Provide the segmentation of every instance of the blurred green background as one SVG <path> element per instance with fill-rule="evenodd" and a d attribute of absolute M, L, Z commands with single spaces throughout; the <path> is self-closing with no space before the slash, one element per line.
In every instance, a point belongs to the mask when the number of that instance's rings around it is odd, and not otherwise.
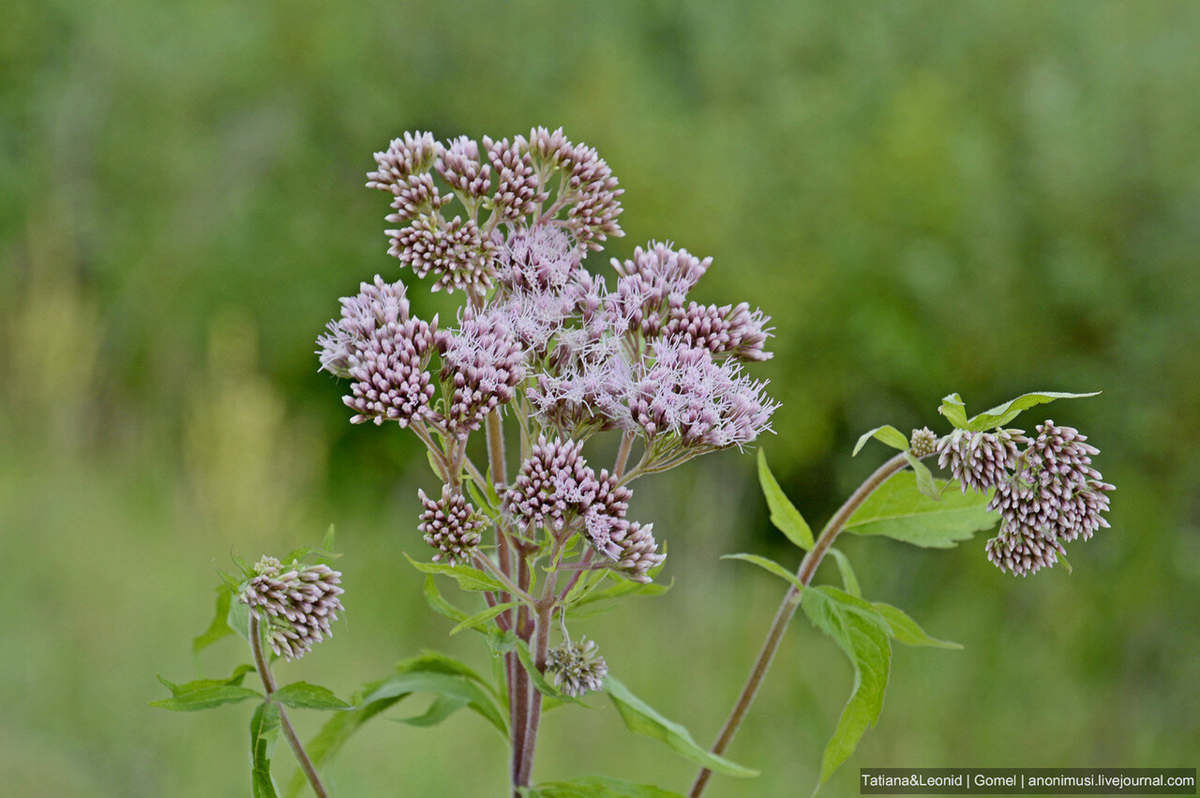
<path fill-rule="evenodd" d="M 478 642 L 428 612 L 402 550 L 420 554 L 414 491 L 433 482 L 414 442 L 397 428 L 351 427 L 338 384 L 316 370 L 313 339 L 360 280 L 401 274 L 385 251 L 386 198 L 362 187 L 372 152 L 406 129 L 505 137 L 545 124 L 599 148 L 626 188 L 620 256 L 656 237 L 716 259 L 698 292 L 705 301 L 751 301 L 774 317 L 776 358 L 757 370 L 783 405 L 765 446 L 783 484 L 815 526 L 885 455 L 878 445 L 851 461 L 853 438 L 878 423 L 946 428 L 934 411 L 942 394 L 959 390 L 976 411 L 1028 390 L 1104 390 L 1102 396 L 1026 415 L 1026 425 L 1049 416 L 1089 432 L 1114 493 L 1111 530 L 1072 550 L 1073 576 L 1060 567 L 1021 581 L 987 564 L 981 538 L 949 551 L 925 552 L 884 540 L 847 540 L 868 597 L 904 606 L 933 634 L 966 643 L 963 653 L 899 648 L 883 718 L 824 794 L 854 795 L 858 766 L 1194 766 L 1200 746 L 1200 497 L 1200 278 L 1200 5 L 1193 2 L 613 2 L 609 3 L 15 0 L 0 19 L 0 564 L 0 791 L 6 796 L 222 796 L 248 793 L 246 706 L 184 716 L 146 707 L 164 694 L 153 674 L 181 681 L 195 674 L 189 639 L 208 623 L 217 565 L 318 541 L 328 523 L 338 524 L 349 610 L 334 639 L 278 675 L 328 684 L 343 695 L 426 646 L 486 664 Z M 639 486 L 635 509 L 669 545 L 670 594 L 636 601 L 580 628 L 600 641 L 613 672 L 658 708 L 709 742 L 740 685 L 783 588 L 773 577 L 717 556 L 744 549 L 796 561 L 767 523 L 749 457 L 732 451 Z M 851 682 L 850 667 L 835 646 L 798 620 L 731 756 L 765 771 L 755 783 L 717 779 L 711 796 L 806 795 Z M 342 795 L 503 795 L 504 743 L 472 715 L 429 732 L 378 719 L 331 770 Z M 546 722 L 537 771 L 543 779 L 598 773 L 686 789 L 694 769 L 659 744 L 629 735 L 608 707 L 556 710 Z M 211 674 L 247 657 L 229 640 L 201 658 Z M 413 291 L 419 314 L 445 310 L 444 298 Z"/>

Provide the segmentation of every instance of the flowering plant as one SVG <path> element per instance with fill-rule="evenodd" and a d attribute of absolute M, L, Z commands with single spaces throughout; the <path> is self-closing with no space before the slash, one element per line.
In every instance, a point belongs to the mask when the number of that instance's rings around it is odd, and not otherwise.
<path fill-rule="evenodd" d="M 413 692 L 436 695 L 423 726 L 468 706 L 510 740 L 513 795 L 678 795 L 656 788 L 596 778 L 533 786 L 533 764 L 542 712 L 595 691 L 606 692 L 631 730 L 657 738 L 701 768 L 690 795 L 700 795 L 713 772 L 748 778 L 756 772 L 723 757 L 798 605 L 848 653 L 859 677 L 825 757 L 822 782 L 844 761 L 881 709 L 893 639 L 909 644 L 953 646 L 931 638 L 898 608 L 864 601 L 848 559 L 831 545 L 841 532 L 887 535 L 925 546 L 948 546 L 1001 519 L 1000 533 L 987 544 L 987 556 L 1002 569 L 1025 575 L 1058 562 L 1067 543 L 1103 527 L 1109 486 L 1089 464 L 1096 451 L 1075 430 L 1045 422 L 1033 438 L 1006 426 L 1023 410 L 1070 394 L 1029 394 L 969 420 L 956 394 L 940 407 L 955 429 L 947 436 L 882 427 L 865 434 L 901 450 L 860 487 L 816 538 L 798 510 L 787 500 L 759 451 L 759 476 L 774 522 L 805 554 L 797 572 L 754 554 L 730 555 L 760 565 L 791 583 L 752 674 L 716 744 L 707 751 L 612 676 L 596 641 L 570 635 L 570 623 L 598 603 L 666 589 L 655 581 L 666 560 L 652 525 L 628 517 L 633 482 L 717 450 L 746 447 L 768 430 L 777 405 L 745 368 L 768 358 L 769 318 L 746 304 L 704 305 L 688 297 L 712 263 L 662 241 L 637 248 L 605 278 L 584 268 L 585 257 L 621 232 L 621 188 L 596 150 L 539 127 L 525 138 L 437 141 L 427 133 L 406 134 L 378 154 L 367 185 L 391 195 L 389 252 L 436 291 L 461 292 L 464 301 L 452 325 L 412 315 L 405 283 L 376 276 L 348 298 L 318 341 L 321 368 L 346 382 L 350 422 L 404 427 L 424 442 L 438 489 L 417 491 L 422 508 L 416 527 L 433 552 L 409 562 L 425 575 L 428 604 L 462 630 L 478 631 L 498 663 L 493 680 L 446 656 L 430 653 L 399 663 L 394 674 L 365 686 L 348 701 L 306 682 L 276 687 L 269 654 L 298 659 L 327 635 L 341 608 L 340 574 L 331 568 L 333 540 L 226 574 L 212 627 L 195 642 L 196 651 L 235 631 L 249 642 L 254 661 L 226 679 L 167 685 L 173 696 L 155 704 L 178 711 L 253 699 L 259 703 L 250 729 L 253 795 L 278 795 L 269 766 L 274 736 L 281 729 L 301 766 L 287 792 L 329 793 L 319 773 L 359 726 Z M 303 745 L 288 721 L 287 707 L 334 711 L 315 739 Z M 845 589 L 809 585 L 826 552 L 836 558 Z M 463 609 L 440 594 L 438 576 L 453 579 L 479 606 Z M 934 455 L 961 491 L 956 496 L 921 461 Z M 612 469 L 592 466 L 602 438 L 612 438 Z M 241 686 L 250 671 L 258 672 L 264 692 Z"/>

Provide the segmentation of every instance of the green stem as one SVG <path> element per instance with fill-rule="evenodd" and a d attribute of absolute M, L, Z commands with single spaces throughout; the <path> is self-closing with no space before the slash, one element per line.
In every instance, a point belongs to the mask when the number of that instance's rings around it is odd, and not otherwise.
<path fill-rule="evenodd" d="M 328 793 L 322 783 L 314 765 L 305 750 L 289 719 L 284 706 L 278 705 L 282 731 L 314 793 L 319 798 L 328 798 Z M 249 617 L 248 635 L 254 660 L 268 700 L 277 689 L 261 644 L 261 635 L 257 613 L 252 610 Z"/>
<path fill-rule="evenodd" d="M 792 586 L 788 590 L 776 614 L 763 645 L 744 687 L 711 750 L 712 754 L 721 755 L 728 748 L 752 704 L 792 617 L 800 604 L 802 596 L 799 588 Z M 873 492 L 889 478 L 907 467 L 907 459 L 903 453 L 888 460 L 865 481 L 839 509 L 826 525 L 812 548 L 803 559 L 796 573 L 798 581 L 805 586 L 809 585 L 823 558 L 852 515 Z M 713 772 L 705 768 L 701 769 L 689 793 L 689 798 L 700 798 Z"/>

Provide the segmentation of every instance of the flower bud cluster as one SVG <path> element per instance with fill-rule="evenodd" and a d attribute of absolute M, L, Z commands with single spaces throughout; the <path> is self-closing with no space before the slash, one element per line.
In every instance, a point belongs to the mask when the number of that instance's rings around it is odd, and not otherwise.
<path fill-rule="evenodd" d="M 989 508 L 1000 512 L 1002 524 L 999 534 L 986 545 L 989 559 L 1002 570 L 1024 575 L 1055 564 L 1059 553 L 1065 553 L 1061 542 L 1090 539 L 1096 530 L 1110 526 L 1102 514 L 1108 511 L 1110 503 L 1106 494 L 1114 489 L 1091 464 L 1091 457 L 1099 450 L 1086 443 L 1086 437 L 1072 427 L 1059 427 L 1049 420 L 1035 428 L 1038 434 L 1021 454 L 1012 477 L 997 484 Z"/>
<path fill-rule="evenodd" d="M 432 558 L 435 563 L 444 559 L 449 566 L 470 561 L 482 540 L 481 531 L 485 525 L 484 519 L 465 499 L 461 493 L 452 491 L 449 485 L 444 485 L 440 499 L 436 500 L 430 499 L 421 489 L 417 492 L 424 509 L 420 516 L 418 531 L 423 534 L 425 542 L 438 551 Z"/>
<path fill-rule="evenodd" d="M 989 560 L 1003 571 L 1023 576 L 1057 564 L 1059 554 L 1066 554 L 1062 543 L 1089 539 L 1096 530 L 1110 526 L 1102 514 L 1110 508 L 1106 493 L 1114 489 L 1091 464 L 1091 457 L 1099 452 L 1075 428 L 1058 426 L 1049 420 L 1037 426 L 1037 436 L 1030 440 L 1020 430 L 998 430 L 990 433 L 957 430 L 938 444 L 939 465 L 950 470 L 963 486 L 982 492 L 995 489 L 987 508 L 1001 514 L 1000 532 L 985 545 Z"/>
<path fill-rule="evenodd" d="M 342 300 L 342 317 L 328 323 L 328 332 L 318 339 L 321 367 L 336 375 L 351 379 L 350 394 L 342 399 L 355 413 L 351 423 L 397 421 L 402 427 L 431 415 L 429 404 L 436 391 L 425 368 L 433 346 L 435 326 L 410 316 L 404 287 L 401 283 L 387 284 L 377 275 L 373 284 L 363 283 L 359 294 Z"/>
<path fill-rule="evenodd" d="M 554 686 L 564 694 L 571 697 L 579 697 L 590 691 L 600 691 L 603 686 L 603 679 L 607 676 L 608 668 L 604 658 L 598 654 L 598 645 L 594 642 L 582 636 L 577 642 L 568 641 L 548 651 L 546 663 L 546 673 L 550 675 Z"/>
<path fill-rule="evenodd" d="M 313 645 L 331 634 L 331 623 L 337 619 L 337 612 L 345 611 L 338 597 L 345 591 L 339 586 L 341 574 L 325 565 L 304 565 L 294 562 L 286 566 L 273 557 L 263 557 L 255 567 L 256 575 L 249 581 L 239 597 L 264 624 L 268 641 L 276 655 L 296 659 L 310 651 Z"/>

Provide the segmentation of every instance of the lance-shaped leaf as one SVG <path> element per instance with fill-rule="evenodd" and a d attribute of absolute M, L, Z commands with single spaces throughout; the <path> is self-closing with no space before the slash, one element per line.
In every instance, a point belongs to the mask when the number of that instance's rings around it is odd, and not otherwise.
<path fill-rule="evenodd" d="M 913 472 L 905 470 L 890 477 L 859 507 L 847 522 L 845 531 L 861 535 L 881 535 L 922 547 L 949 548 L 996 523 L 998 516 L 986 509 L 991 494 L 980 494 L 973 491 L 963 494 L 957 490 L 946 490 L 947 482 L 937 479 L 935 484 L 942 498 L 937 502 L 922 494 L 917 485 L 917 478 Z"/>
<path fill-rule="evenodd" d="M 934 638 L 929 635 L 910 617 L 897 607 L 881 602 L 871 604 L 887 623 L 890 628 L 892 639 L 909 646 L 925 646 L 952 649 L 963 649 L 961 644 Z"/>
<path fill-rule="evenodd" d="M 916 486 L 921 494 L 934 501 L 941 501 L 942 493 L 928 467 L 910 452 L 906 451 L 904 456 L 916 479 Z"/>
<path fill-rule="evenodd" d="M 506 591 L 505 586 L 494 577 L 480 570 L 464 565 L 451 565 L 443 563 L 428 563 L 420 562 L 404 554 L 406 558 L 417 570 L 427 574 L 444 574 L 453 577 L 462 589 L 470 591 Z"/>
<path fill-rule="evenodd" d="M 467 705 L 467 701 L 461 698 L 442 695 L 436 697 L 425 712 L 417 716 L 396 719 L 397 722 L 416 727 L 431 727 L 439 724 Z"/>
<path fill-rule="evenodd" d="M 737 777 L 751 777 L 759 775 L 758 771 L 742 766 L 708 751 L 696 744 L 690 733 L 682 726 L 665 718 L 632 693 L 620 682 L 610 675 L 605 680 L 604 687 L 630 731 L 659 740 L 685 758 L 714 772 Z"/>
<path fill-rule="evenodd" d="M 846 592 L 854 596 L 859 597 L 862 595 L 860 585 L 848 557 L 842 552 L 835 548 L 830 548 L 829 553 L 834 556 L 842 579 L 844 588 Z"/>
<path fill-rule="evenodd" d="M 852 692 L 824 753 L 819 787 L 852 755 L 859 741 L 867 729 L 875 724 L 881 712 L 890 669 L 890 628 L 870 603 L 827 585 L 807 590 L 801 605 L 814 626 L 828 634 L 848 656 L 854 668 L 854 678 Z"/>
<path fill-rule="evenodd" d="M 745 553 L 723 555 L 721 559 L 741 560 L 754 564 L 794 585 L 798 590 L 804 591 L 804 586 L 793 573 L 778 563 L 762 556 Z"/>
<path fill-rule="evenodd" d="M 365 702 L 364 698 L 385 681 L 381 680 L 367 685 L 353 695 L 351 701 L 357 708 L 350 711 L 333 713 L 320 730 L 304 747 L 316 767 L 321 768 L 333 760 L 350 737 L 366 722 L 402 700 L 405 696 L 393 696 Z M 289 798 L 297 798 L 305 788 L 307 782 L 302 771 L 297 770 L 289 781 L 285 794 Z"/>
<path fill-rule="evenodd" d="M 270 695 L 272 700 L 290 707 L 323 710 L 344 710 L 351 709 L 352 705 L 336 697 L 334 693 L 325 687 L 301 681 L 290 684 L 280 688 Z"/>
<path fill-rule="evenodd" d="M 937 411 L 942 415 L 957 429 L 968 429 L 968 424 L 965 408 L 965 404 L 959 394 L 953 393 L 944 397 Z"/>
<path fill-rule="evenodd" d="M 814 544 L 812 531 L 802 515 L 786 496 L 769 468 L 764 451 L 759 448 L 758 457 L 758 474 L 761 488 L 769 508 L 771 522 L 797 546 L 806 550 L 811 549 Z"/>
<path fill-rule="evenodd" d="M 873 429 L 860 436 L 852 453 L 854 457 L 870 439 L 874 438 L 897 450 L 904 451 L 909 450 L 909 440 L 902 432 L 890 425 L 884 425 Z"/>
<path fill-rule="evenodd" d="M 418 656 L 399 662 L 396 667 L 397 675 L 366 684 L 351 697 L 352 710 L 334 713 L 305 747 L 315 766 L 322 768 L 334 759 L 351 736 L 368 721 L 409 696 L 418 693 L 429 693 L 435 696 L 434 703 L 424 715 L 404 720 L 415 726 L 433 725 L 438 714 L 446 712 L 447 706 L 443 699 L 458 706 L 466 706 L 482 715 L 492 724 L 507 724 L 492 697 L 492 689 L 473 668 L 442 653 L 425 650 Z M 300 795 L 306 783 L 302 773 L 297 772 L 288 784 L 286 796 L 293 798 Z"/>
<path fill-rule="evenodd" d="M 228 622 L 228 617 L 232 596 L 231 591 L 223 585 L 217 589 L 216 606 L 214 616 L 209 626 L 204 632 L 193 639 L 193 655 L 198 656 L 201 651 L 224 637 L 235 634 Z"/>
<path fill-rule="evenodd" d="M 649 785 L 643 785 L 602 777 L 584 777 L 568 781 L 547 783 L 527 791 L 526 795 L 530 798 L 683 798 L 682 794 L 665 790 Z"/>
<path fill-rule="evenodd" d="M 177 685 L 159 676 L 158 680 L 172 692 L 171 698 L 150 702 L 150 706 L 176 711 L 196 711 L 208 709 L 226 704 L 237 703 L 252 698 L 263 698 L 262 694 L 253 689 L 240 686 L 246 674 L 255 670 L 252 665 L 240 665 L 228 679 L 204 679 Z"/>
<path fill-rule="evenodd" d="M 1072 399 L 1096 396 L 1099 392 L 1084 393 L 1039 392 L 1028 393 L 990 409 L 970 419 L 966 428 L 972 431 L 983 431 L 1006 426 L 1025 410 L 1041 404 L 1047 403 L 1060 399 Z"/>
<path fill-rule="evenodd" d="M 450 632 L 451 637 L 466 629 L 477 629 L 509 609 L 521 606 L 520 600 L 499 604 L 489 607 L 480 612 L 461 621 Z"/>
<path fill-rule="evenodd" d="M 256 709 L 250 725 L 250 756 L 252 768 L 252 798 L 277 798 L 278 790 L 271 773 L 271 761 L 280 726 L 280 709 L 275 703 L 265 702 Z"/>

